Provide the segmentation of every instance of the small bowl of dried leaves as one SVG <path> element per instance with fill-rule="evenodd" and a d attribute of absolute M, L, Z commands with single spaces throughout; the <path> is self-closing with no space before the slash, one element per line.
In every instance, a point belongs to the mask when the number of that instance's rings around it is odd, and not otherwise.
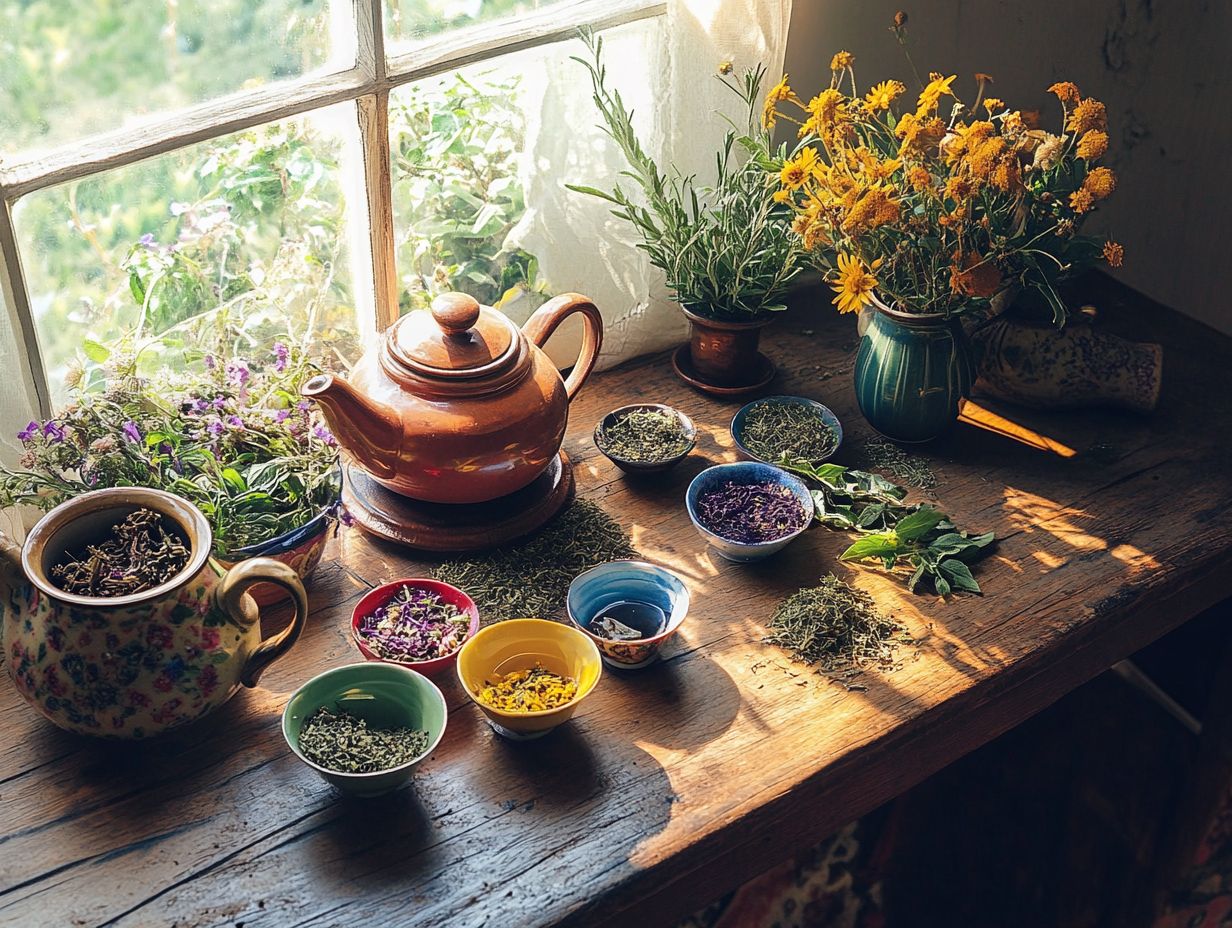
<path fill-rule="evenodd" d="M 819 402 L 800 396 L 770 396 L 750 402 L 738 411 L 731 422 L 730 431 L 737 446 L 748 456 L 765 463 L 778 465 L 792 461 L 803 461 L 815 466 L 829 460 L 837 451 L 844 437 L 840 421 L 830 409 Z"/>
<path fill-rule="evenodd" d="M 644 403 L 628 405 L 609 412 L 596 426 L 593 437 L 596 447 L 623 471 L 632 474 L 648 474 L 666 471 L 684 459 L 695 446 L 697 430 L 691 419 L 680 411 L 663 404 Z"/>
<path fill-rule="evenodd" d="M 369 660 L 393 662 L 425 674 L 434 674 L 452 667 L 463 643 L 479 631 L 480 617 L 474 600 L 459 588 L 437 580 L 416 578 L 399 580 L 384 584 L 370 591 L 354 607 L 351 623 L 352 637 L 361 654 Z"/>
<path fill-rule="evenodd" d="M 362 798 L 390 793 L 410 780 L 415 767 L 436 748 L 444 734 L 448 714 L 442 691 L 423 675 L 397 664 L 373 661 L 336 667 L 311 678 L 290 697 L 282 717 L 282 733 L 295 755 L 342 792 Z"/>

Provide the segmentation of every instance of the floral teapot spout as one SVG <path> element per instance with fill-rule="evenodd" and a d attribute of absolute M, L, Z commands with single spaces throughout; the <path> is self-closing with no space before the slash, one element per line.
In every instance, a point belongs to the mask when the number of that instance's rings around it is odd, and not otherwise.
<path fill-rule="evenodd" d="M 225 703 L 241 686 L 254 687 L 263 671 L 295 644 L 307 620 L 307 597 L 293 569 L 271 559 L 255 558 L 225 570 L 211 557 L 212 534 L 205 516 L 188 501 L 157 489 L 118 487 L 81 494 L 50 511 L 33 527 L 22 548 L 0 534 L 0 609 L 4 657 L 16 689 L 34 708 L 59 727 L 78 733 L 115 738 L 145 738 L 197 719 Z M 176 575 L 152 589 L 116 597 L 84 596 L 63 591 L 51 581 L 51 570 L 65 555 L 101 541 L 115 524 L 137 509 L 154 510 L 189 549 L 188 562 Z M 263 641 L 258 611 L 247 588 L 268 581 L 290 592 L 296 612 L 287 628 Z"/>
<path fill-rule="evenodd" d="M 318 402 L 338 442 L 362 468 L 391 490 L 419 500 L 443 503 L 479 503 L 505 496 L 528 485 L 545 470 L 562 447 L 570 401 L 589 376 L 601 348 L 603 329 L 600 312 L 588 298 L 570 292 L 540 306 L 520 331 L 505 315 L 461 292 L 437 296 L 430 309 L 410 312 L 386 331 L 380 346 L 359 362 L 349 381 L 328 373 L 315 376 L 302 385 L 302 394 Z M 567 316 L 581 315 L 584 329 L 580 355 L 567 380 L 563 380 L 541 347 Z"/>

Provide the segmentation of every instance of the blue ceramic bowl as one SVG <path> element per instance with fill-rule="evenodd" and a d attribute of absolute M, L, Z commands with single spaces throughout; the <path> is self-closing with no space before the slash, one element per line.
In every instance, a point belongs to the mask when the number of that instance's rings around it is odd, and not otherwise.
<path fill-rule="evenodd" d="M 686 504 L 690 518 L 700 535 L 725 559 L 740 562 L 748 562 L 762 559 L 778 552 L 807 529 L 813 520 L 814 504 L 810 491 L 802 480 L 777 467 L 759 462 L 737 462 L 713 466 L 699 473 L 690 484 L 686 493 Z M 770 482 L 789 487 L 807 513 L 803 526 L 795 532 L 767 542 L 748 544 L 726 539 L 707 528 L 698 518 L 697 502 L 701 495 L 729 483 L 761 483 Z"/>
<path fill-rule="evenodd" d="M 663 567 L 640 561 L 622 560 L 602 564 L 583 572 L 572 581 L 567 594 L 567 613 L 573 624 L 595 642 L 605 663 L 617 669 L 637 669 L 647 666 L 658 658 L 661 646 L 675 634 L 687 614 L 691 596 L 683 580 Z M 590 623 L 605 610 L 619 603 L 647 604 L 661 611 L 666 621 L 658 632 L 641 639 L 614 641 L 591 632 Z"/>
<path fill-rule="evenodd" d="M 804 397 L 794 396 L 771 396 L 748 403 L 737 412 L 731 423 L 730 430 L 735 443 L 743 453 L 756 460 L 771 463 L 749 449 L 744 442 L 744 434 L 745 422 L 750 411 L 760 406 L 769 404 L 802 406 L 811 409 L 824 424 L 835 435 L 835 445 L 828 455 L 809 462 L 816 465 L 828 460 L 836 453 L 843 440 L 843 433 L 840 421 L 830 409 L 821 403 Z"/>

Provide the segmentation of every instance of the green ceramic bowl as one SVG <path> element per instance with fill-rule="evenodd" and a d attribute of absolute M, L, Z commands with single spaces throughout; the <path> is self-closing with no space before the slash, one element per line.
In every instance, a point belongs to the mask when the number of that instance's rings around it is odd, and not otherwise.
<path fill-rule="evenodd" d="M 289 746 L 301 760 L 342 792 L 359 797 L 377 796 L 393 791 L 409 781 L 416 765 L 434 750 L 443 736 L 447 721 L 446 703 L 440 689 L 422 674 L 396 664 L 379 662 L 362 662 L 330 669 L 310 679 L 290 697 L 282 717 L 282 732 Z M 309 761 L 299 750 L 299 733 L 303 722 L 323 706 L 344 710 L 368 722 L 369 726 L 382 728 L 407 727 L 426 730 L 429 734 L 428 749 L 413 761 L 387 770 L 360 774 L 336 772 Z"/>

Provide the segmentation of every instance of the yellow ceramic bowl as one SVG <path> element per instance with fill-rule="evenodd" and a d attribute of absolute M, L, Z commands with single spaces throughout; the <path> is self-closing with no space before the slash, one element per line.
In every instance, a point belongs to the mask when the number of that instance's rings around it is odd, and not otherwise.
<path fill-rule="evenodd" d="M 500 622 L 483 629 L 465 643 L 458 654 L 457 673 L 463 688 L 499 733 L 516 740 L 524 740 L 541 736 L 571 718 L 582 700 L 594 689 L 603 670 L 599 650 L 588 636 L 574 628 L 555 622 L 538 619 L 515 619 Z M 577 695 L 568 703 L 554 709 L 522 713 L 512 713 L 495 709 L 480 701 L 477 694 L 494 675 L 533 668 L 537 662 L 552 673 L 574 678 L 578 685 Z"/>

